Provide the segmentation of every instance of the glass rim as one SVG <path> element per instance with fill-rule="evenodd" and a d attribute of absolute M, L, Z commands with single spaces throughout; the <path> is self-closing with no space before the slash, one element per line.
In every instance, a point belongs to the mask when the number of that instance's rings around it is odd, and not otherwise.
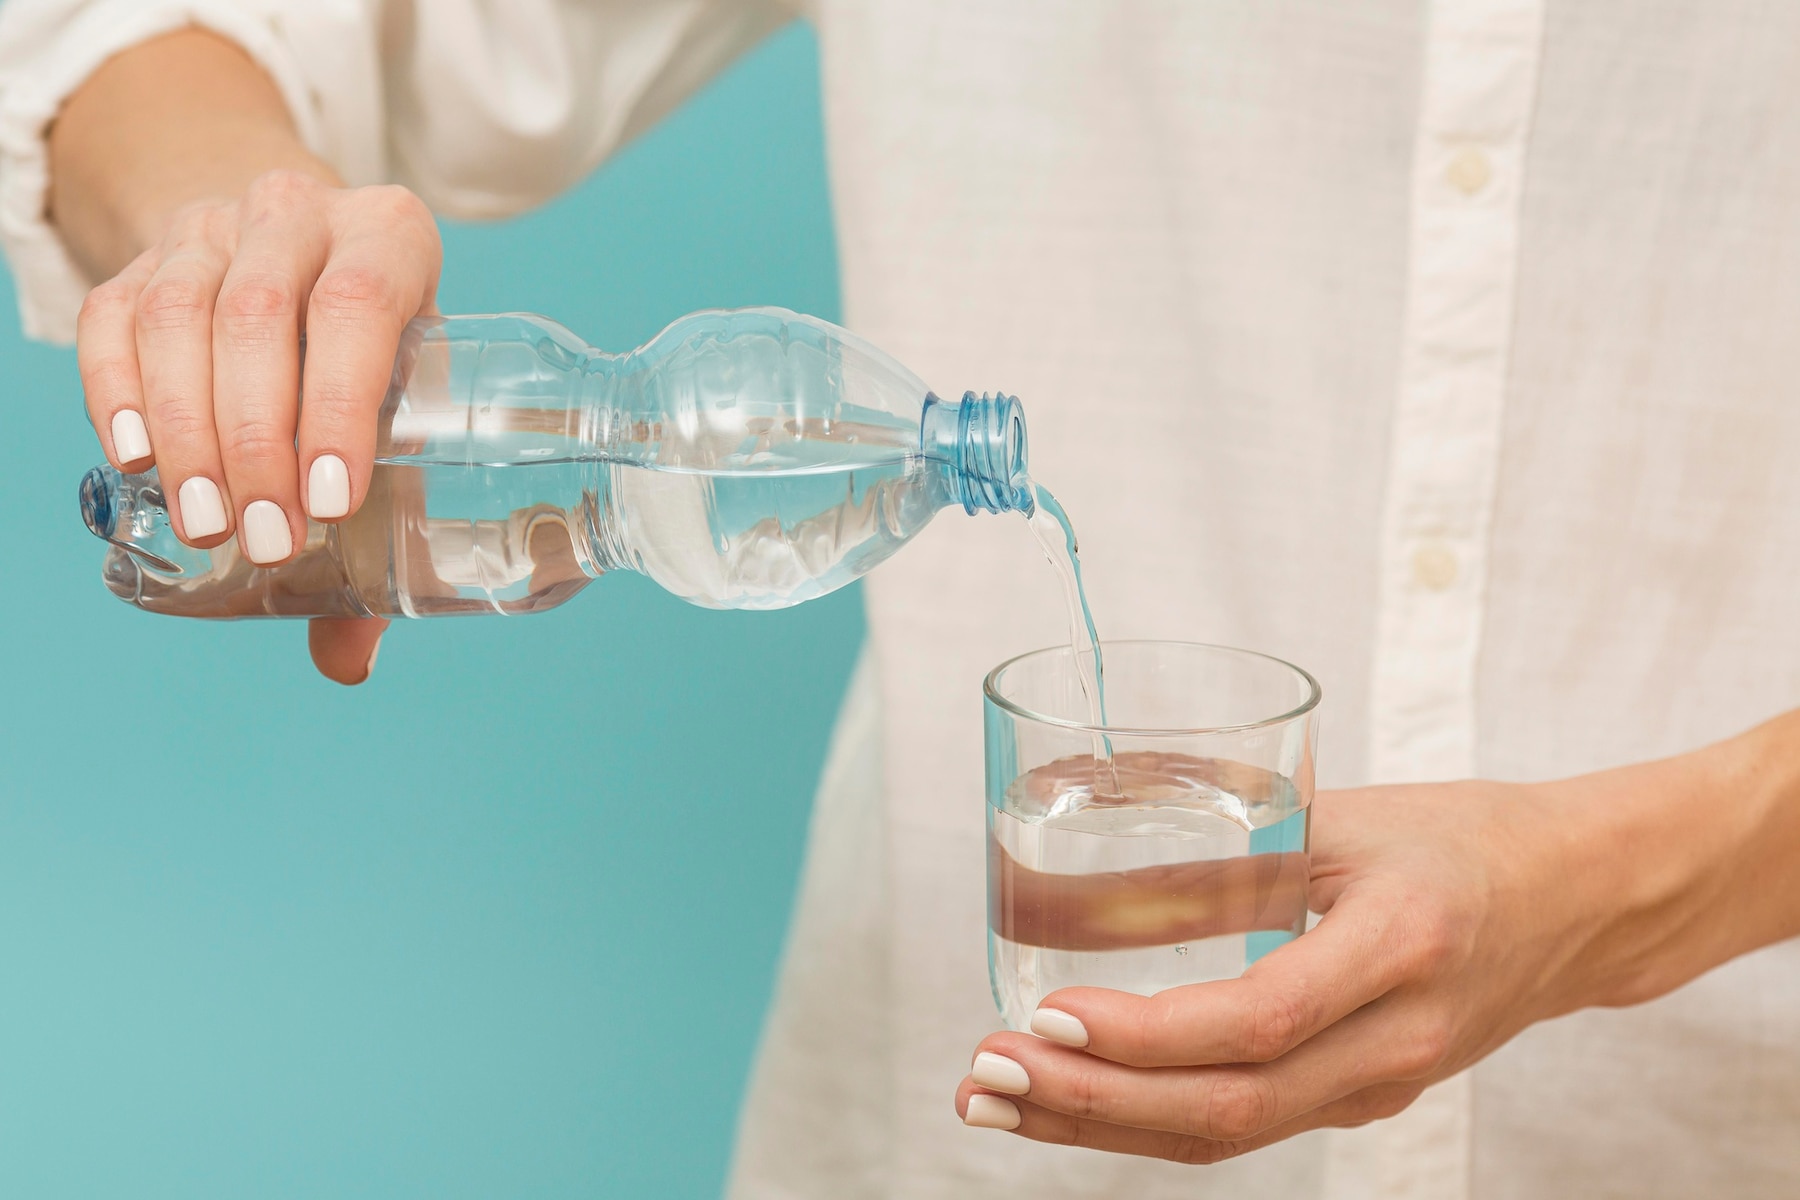
<path fill-rule="evenodd" d="M 1227 645 L 1172 639 L 1142 638 L 1138 639 L 1100 640 L 1100 648 L 1146 645 L 1221 652 L 1240 657 L 1258 659 L 1293 672 L 1306 684 L 1307 694 L 1298 705 L 1281 714 L 1242 723 L 1184 728 L 1144 728 L 1098 724 L 1055 717 L 1036 712 L 1002 695 L 996 686 L 999 676 L 1009 668 L 1026 660 L 1049 654 L 1074 653 L 1069 645 L 1045 647 L 1015 655 L 990 670 L 983 680 L 983 694 L 988 701 L 1004 711 L 1028 721 L 1083 733 L 1137 737 L 1187 737 L 1248 732 L 1280 725 L 1304 716 L 1316 708 L 1322 697 L 1322 688 L 1313 675 L 1297 665 L 1269 654 Z"/>

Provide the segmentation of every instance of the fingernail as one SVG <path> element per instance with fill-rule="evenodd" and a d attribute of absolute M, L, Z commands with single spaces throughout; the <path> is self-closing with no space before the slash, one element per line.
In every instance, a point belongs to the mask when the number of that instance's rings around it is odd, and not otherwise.
<path fill-rule="evenodd" d="M 972 1127 L 1011 1130 L 1018 1128 L 1021 1122 L 1021 1114 L 1016 1105 L 1002 1097 L 983 1093 L 970 1095 L 964 1118 L 965 1125 Z"/>
<path fill-rule="evenodd" d="M 150 456 L 151 448 L 144 419 L 136 410 L 123 409 L 114 414 L 111 423 L 111 433 L 115 454 L 120 463 L 130 463 Z"/>
<path fill-rule="evenodd" d="M 1033 1013 L 1029 1024 L 1031 1032 L 1048 1040 L 1073 1048 L 1083 1048 L 1088 1045 L 1089 1035 L 1083 1023 L 1072 1014 L 1053 1008 L 1039 1008 Z"/>
<path fill-rule="evenodd" d="M 180 501 L 183 526 L 188 537 L 192 539 L 209 537 L 224 531 L 228 525 L 220 491 L 214 482 L 202 476 L 195 476 L 183 483 L 178 493 Z"/>
<path fill-rule="evenodd" d="M 314 459 L 309 471 L 308 484 L 308 507 L 310 516 L 316 519 L 332 519 L 344 517 L 349 513 L 350 490 L 346 463 L 336 454 L 323 454 Z"/>
<path fill-rule="evenodd" d="M 371 677 L 375 666 L 382 640 L 378 637 L 369 654 L 365 667 L 364 682 Z"/>
<path fill-rule="evenodd" d="M 258 500 L 247 505 L 243 514 L 241 540 L 245 556 L 252 562 L 260 564 L 278 562 L 288 557 L 292 549 L 292 536 L 287 517 L 281 507 L 272 501 Z"/>
<path fill-rule="evenodd" d="M 1029 1075 L 1020 1063 L 1008 1057 L 989 1052 L 982 1052 L 976 1056 L 971 1071 L 971 1076 L 975 1083 L 991 1090 L 1016 1095 L 1026 1095 L 1031 1088 Z"/>

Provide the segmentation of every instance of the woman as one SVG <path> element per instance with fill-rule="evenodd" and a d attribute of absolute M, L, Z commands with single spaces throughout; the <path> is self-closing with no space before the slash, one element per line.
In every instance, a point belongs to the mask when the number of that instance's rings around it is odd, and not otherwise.
<path fill-rule="evenodd" d="M 1318 797 L 1312 849 L 1318 928 L 1235 981 L 1138 998 L 1083 990 L 1050 996 L 1031 1036 L 987 1034 L 975 680 L 1001 657 L 1057 638 L 1056 592 L 1016 522 L 946 522 L 869 582 L 870 648 L 846 705 L 819 802 L 801 908 L 740 1142 L 736 1196 L 1278 1196 L 1791 1195 L 1800 1184 L 1800 950 L 1778 943 L 1800 932 L 1800 644 L 1789 595 L 1800 564 L 1799 406 L 1800 13 L 1733 0 L 1557 5 L 1531 0 L 1281 0 L 1253 5 L 818 0 L 827 118 L 848 322 L 933 380 L 987 379 L 1025 396 L 1036 468 L 1078 520 L 1103 629 L 1253 645 L 1311 667 L 1330 696 L 1323 781 L 1384 786 Z M 15 0 L 0 12 L 0 225 L 34 333 L 77 337 L 90 415 L 114 464 L 162 471 L 184 540 L 206 547 L 234 534 L 262 562 L 290 555 L 304 515 L 341 520 L 367 491 L 375 411 L 400 325 L 431 306 L 440 253 L 427 209 L 500 216 L 562 189 L 786 15 L 774 4 L 345 0 Z M 334 680 L 365 679 L 381 632 L 375 623 L 318 623 L 313 657 Z M 309 335 L 303 410 L 295 408 L 299 328 Z"/>

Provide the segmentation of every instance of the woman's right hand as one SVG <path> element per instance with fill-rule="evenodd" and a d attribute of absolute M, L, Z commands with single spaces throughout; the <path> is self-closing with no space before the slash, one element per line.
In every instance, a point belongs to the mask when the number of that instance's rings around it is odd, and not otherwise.
<path fill-rule="evenodd" d="M 196 548 L 211 548 L 237 534 L 243 555 L 261 566 L 281 564 L 303 546 L 307 518 L 332 523 L 353 515 L 367 493 L 373 467 L 376 425 L 403 327 L 415 315 L 433 311 L 442 245 L 431 213 L 415 195 L 395 185 L 345 189 L 291 169 L 261 174 L 239 198 L 189 204 L 172 218 L 160 240 L 89 294 L 78 320 L 78 355 L 88 412 L 110 462 L 124 472 L 158 468 L 176 536 Z M 315 620 L 310 638 L 315 664 L 331 679 L 354 684 L 367 677 L 385 620 Z M 300 336 L 306 334 L 305 372 L 301 375 Z"/>

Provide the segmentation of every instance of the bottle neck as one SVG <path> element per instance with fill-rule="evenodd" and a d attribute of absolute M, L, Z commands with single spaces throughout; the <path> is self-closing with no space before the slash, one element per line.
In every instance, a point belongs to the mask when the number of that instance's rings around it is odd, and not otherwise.
<path fill-rule="evenodd" d="M 1016 398 L 997 393 L 992 397 L 966 392 L 959 402 L 945 402 L 934 394 L 927 394 L 921 419 L 921 448 L 926 457 L 945 466 L 954 497 L 968 513 L 1022 511 L 1028 514 L 1035 508 L 1028 470 L 1028 444 L 1022 407 Z"/>
<path fill-rule="evenodd" d="M 630 436 L 620 409 L 618 364 L 620 356 L 591 350 L 582 357 L 578 371 L 574 373 L 575 402 L 580 406 L 580 438 L 585 456 L 596 461 L 616 451 L 620 443 Z"/>

